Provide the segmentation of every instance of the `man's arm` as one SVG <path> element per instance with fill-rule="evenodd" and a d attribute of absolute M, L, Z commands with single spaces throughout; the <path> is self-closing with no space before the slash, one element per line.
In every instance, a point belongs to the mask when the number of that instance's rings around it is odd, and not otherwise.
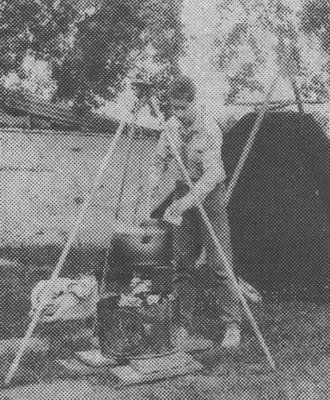
<path fill-rule="evenodd" d="M 195 205 L 195 196 L 197 195 L 200 202 L 203 202 L 206 197 L 215 188 L 217 184 L 225 180 L 226 176 L 221 156 L 222 140 L 222 134 L 216 123 L 212 118 L 205 121 L 205 132 L 203 132 L 203 142 L 201 148 L 201 160 L 203 167 L 203 174 L 199 180 L 194 184 L 194 193 L 190 192 L 179 201 L 179 208 L 181 208 L 181 213 Z"/>
<path fill-rule="evenodd" d="M 148 184 L 148 190 L 152 197 L 157 190 L 161 177 L 166 167 L 166 151 L 165 138 L 162 132 L 158 141 L 156 149 L 154 156 L 153 161 L 149 169 Z"/>
<path fill-rule="evenodd" d="M 172 156 L 166 136 L 165 130 L 162 132 L 158 141 L 155 153 L 152 164 L 149 169 L 149 191 L 154 194 L 157 190 L 160 181 L 163 174 L 166 170 L 169 164 L 173 157 Z M 167 123 L 169 129 L 171 130 L 171 134 L 175 137 L 178 129 L 179 126 L 177 121 L 172 117 Z"/>

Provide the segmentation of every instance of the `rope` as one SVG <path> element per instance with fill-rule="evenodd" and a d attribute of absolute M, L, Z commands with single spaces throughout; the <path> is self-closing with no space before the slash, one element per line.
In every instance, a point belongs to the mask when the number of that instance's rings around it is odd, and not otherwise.
<path fill-rule="evenodd" d="M 41 315 L 49 296 L 51 287 L 53 286 L 60 273 L 70 249 L 75 239 L 79 229 L 93 198 L 100 185 L 104 173 L 108 165 L 117 144 L 126 125 L 126 121 L 123 119 L 120 123 L 115 135 L 106 154 L 103 159 L 100 166 L 92 188 L 83 204 L 74 226 L 69 236 L 60 258 L 52 275 L 41 296 L 41 300 L 25 335 L 22 341 L 19 349 L 6 377 L 4 384 L 9 385 L 19 365 L 21 359 L 28 345 L 30 339 Z"/>

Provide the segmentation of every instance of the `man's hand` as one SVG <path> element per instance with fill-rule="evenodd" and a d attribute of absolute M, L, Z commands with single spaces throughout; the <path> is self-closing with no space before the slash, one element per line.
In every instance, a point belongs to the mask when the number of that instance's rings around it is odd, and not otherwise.
<path fill-rule="evenodd" d="M 167 215 L 168 213 L 172 218 L 176 218 L 180 217 L 185 210 L 184 209 L 182 202 L 179 201 L 181 200 L 176 200 L 178 201 L 174 201 L 171 206 L 170 205 L 166 211 Z"/>
<path fill-rule="evenodd" d="M 178 200 L 174 201 L 171 206 L 168 207 L 164 215 L 164 220 L 176 224 L 180 224 L 182 221 L 182 215 L 191 205 L 191 197 L 189 194 Z"/>
<path fill-rule="evenodd" d="M 176 217 L 174 217 L 171 213 L 171 209 L 169 206 L 165 212 L 164 217 L 163 215 L 163 220 L 172 224 L 180 226 L 182 222 L 182 216 L 180 215 Z"/>

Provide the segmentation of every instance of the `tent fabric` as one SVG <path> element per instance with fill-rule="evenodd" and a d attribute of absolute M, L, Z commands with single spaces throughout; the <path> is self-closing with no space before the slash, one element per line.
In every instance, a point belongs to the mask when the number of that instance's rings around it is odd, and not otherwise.
<path fill-rule="evenodd" d="M 228 208 L 235 261 L 237 273 L 258 289 L 265 291 L 274 291 L 286 289 L 295 286 L 317 293 L 328 284 L 330 271 L 330 141 L 311 115 L 291 112 L 272 112 L 265 116 L 252 148 L 234 191 Z M 225 135 L 222 152 L 223 159 L 229 182 L 257 117 L 257 113 L 249 113 L 237 122 Z"/>

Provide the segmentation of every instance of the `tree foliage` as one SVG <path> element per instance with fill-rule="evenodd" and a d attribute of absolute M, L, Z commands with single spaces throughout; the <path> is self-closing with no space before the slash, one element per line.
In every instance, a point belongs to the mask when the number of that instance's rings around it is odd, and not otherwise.
<path fill-rule="evenodd" d="M 310 33 L 314 32 L 319 34 L 322 38 L 326 39 L 326 32 L 330 30 L 330 23 L 329 19 L 330 11 L 330 3 L 326 0 L 305 0 L 303 5 L 302 20 L 302 26 L 306 32 Z M 330 50 L 329 48 L 326 49 Z"/>
<path fill-rule="evenodd" d="M 324 95 L 324 82 L 311 66 L 311 60 L 305 57 L 307 42 L 301 26 L 305 22 L 301 20 L 301 15 L 288 1 L 278 0 L 219 0 L 219 9 L 221 17 L 220 25 L 229 26 L 228 30 L 220 32 L 215 41 L 218 51 L 217 63 L 220 70 L 227 74 L 227 78 L 230 88 L 227 99 L 229 103 L 237 100 L 241 93 L 246 92 L 250 93 L 262 91 L 266 76 L 277 68 L 280 72 L 288 77 L 294 77 L 298 79 L 301 91 L 305 97 Z M 307 0 L 307 3 L 322 3 L 317 0 Z"/>
<path fill-rule="evenodd" d="M 302 15 L 302 27 L 306 33 L 310 34 L 314 34 L 318 36 L 321 41 L 322 46 L 325 51 L 330 54 L 330 5 L 329 1 L 325 0 L 306 0 L 304 3 Z"/>
<path fill-rule="evenodd" d="M 177 59 L 182 49 L 183 36 L 181 32 L 180 11 L 181 0 L 88 0 L 83 1 L 63 0 L 9 0 L 0 2 L 0 75 L 13 71 L 22 73 L 22 63 L 26 55 L 30 53 L 49 62 L 52 68 L 53 78 L 57 84 L 56 99 L 74 100 L 75 104 L 83 108 L 97 105 L 97 98 L 109 99 L 115 96 L 122 86 L 124 78 L 130 73 L 137 70 L 138 62 L 145 56 L 144 51 L 151 47 L 155 50 L 154 61 L 163 66 L 169 74 L 175 72 Z M 92 6 L 94 12 L 87 12 Z M 144 75 L 145 71 L 139 71 L 140 75 Z"/>
<path fill-rule="evenodd" d="M 330 3 L 326 0 L 304 0 L 301 16 L 301 27 L 304 32 L 311 37 L 318 37 L 322 49 L 326 54 L 330 55 Z M 329 76 L 330 70 L 330 62 L 328 61 L 324 67 L 324 71 L 327 77 L 322 79 L 320 75 L 313 76 L 310 81 L 309 85 L 303 85 L 303 89 L 308 95 L 311 91 L 318 94 L 319 97 L 323 98 L 328 97 L 328 92 L 330 84 L 330 80 Z"/>
<path fill-rule="evenodd" d="M 183 0 L 0 0 L 0 77 L 15 71 L 22 77 L 24 73 L 23 62 L 28 53 L 49 63 L 56 86 L 55 100 L 73 100 L 78 109 L 82 111 L 98 104 L 103 99 L 112 99 L 123 86 L 127 75 L 152 84 L 160 95 L 165 94 L 169 78 L 178 71 L 178 58 L 182 54 L 184 41 L 180 15 Z M 330 6 L 328 0 L 302 0 L 304 5 L 300 16 L 287 0 L 218 0 L 219 18 L 218 28 L 214 35 L 216 57 L 212 56 L 218 69 L 226 75 L 230 89 L 226 101 L 233 102 L 243 93 L 261 92 L 264 88 L 265 76 L 269 75 L 269 66 L 278 65 L 284 70 L 290 70 L 298 78 L 300 90 L 306 98 L 324 98 L 327 94 L 329 84 L 323 70 L 315 71 L 311 62 L 306 61 L 306 47 L 302 39 L 303 33 L 318 36 L 326 53 L 330 54 Z M 149 87 L 141 84 L 136 87 L 139 96 L 148 95 Z M 147 68 L 150 58 L 155 68 Z M 284 57 L 290 43 L 290 56 Z"/>
<path fill-rule="evenodd" d="M 6 1 L 0 1 L 0 74 L 2 75 L 13 71 L 22 73 L 21 67 L 23 59 L 29 51 L 40 57 L 50 58 L 60 58 L 63 54 L 64 47 L 63 42 L 70 32 L 71 24 L 75 21 L 78 16 L 78 12 L 69 1 L 58 2 L 50 0 L 39 1 L 35 0 L 8 0 Z"/>

